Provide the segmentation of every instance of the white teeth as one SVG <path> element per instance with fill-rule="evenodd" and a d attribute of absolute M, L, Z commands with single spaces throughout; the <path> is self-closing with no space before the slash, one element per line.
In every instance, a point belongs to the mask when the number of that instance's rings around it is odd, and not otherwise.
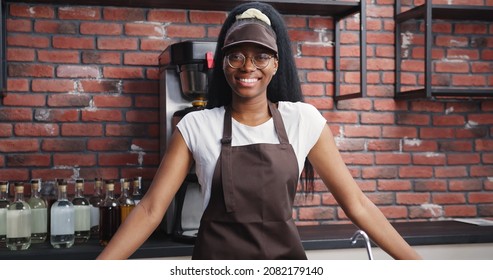
<path fill-rule="evenodd" d="M 253 83 L 257 81 L 257 79 L 238 79 L 242 82 L 247 83 Z"/>

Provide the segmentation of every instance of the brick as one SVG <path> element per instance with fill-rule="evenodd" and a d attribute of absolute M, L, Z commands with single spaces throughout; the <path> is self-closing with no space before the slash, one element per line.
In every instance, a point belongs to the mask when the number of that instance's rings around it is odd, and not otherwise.
<path fill-rule="evenodd" d="M 83 136 L 87 137 L 96 136 L 101 136 L 103 135 L 103 131 L 102 124 L 74 124 L 66 123 L 61 125 L 61 135 L 64 136 Z"/>
<path fill-rule="evenodd" d="M 120 64 L 121 62 L 121 54 L 116 52 L 109 52 L 87 51 L 83 51 L 82 54 L 82 62 L 86 64 Z"/>
<path fill-rule="evenodd" d="M 430 101 L 414 101 L 412 102 L 411 103 L 411 111 L 420 112 L 433 113 L 431 112 L 438 113 L 443 113 L 444 111 L 444 104 Z"/>
<path fill-rule="evenodd" d="M 159 53 L 150 53 L 141 52 L 137 53 L 128 53 L 124 54 L 124 64 L 126 65 L 157 66 L 158 66 L 158 59 Z"/>
<path fill-rule="evenodd" d="M 401 64 L 401 70 L 407 72 L 422 72 L 424 68 L 424 62 L 423 62 L 420 60 L 403 60 Z M 378 61 L 375 61 L 375 63 L 378 63 Z M 389 70 L 394 70 L 392 69 L 386 69 Z M 374 69 L 377 70 L 379 69 Z"/>
<path fill-rule="evenodd" d="M 471 166 L 470 169 L 470 176 L 475 177 L 493 177 L 493 166 Z"/>
<path fill-rule="evenodd" d="M 11 5 L 9 10 L 11 16 L 31 18 L 54 18 L 55 14 L 54 8 L 49 6 L 39 5 L 30 5 L 14 4 L 12 5 Z"/>
<path fill-rule="evenodd" d="M 379 209 L 384 215 L 387 219 L 393 219 L 406 218 L 408 215 L 408 211 L 406 207 L 402 206 L 379 206 Z"/>
<path fill-rule="evenodd" d="M 438 150 L 441 152 L 469 152 L 473 151 L 473 143 L 470 141 L 455 141 L 451 142 L 447 141 L 442 141 L 438 143 L 439 145 Z"/>
<path fill-rule="evenodd" d="M 493 153 L 483 153 L 482 155 L 482 159 L 483 163 L 493 163 Z"/>
<path fill-rule="evenodd" d="M 433 179 L 435 180 L 417 180 L 414 184 L 414 191 L 419 192 L 444 191 L 446 191 L 447 187 L 447 184 L 445 180 L 437 180 Z"/>
<path fill-rule="evenodd" d="M 7 46 L 18 46 L 22 47 L 39 48 L 47 48 L 50 46 L 50 42 L 49 38 L 42 36 L 37 36 L 21 34 L 15 34 L 11 35 L 7 35 Z"/>
<path fill-rule="evenodd" d="M 351 126 L 345 125 L 347 126 L 344 126 L 345 135 L 346 137 L 355 138 L 379 138 L 381 135 L 381 131 L 380 127 L 376 126 L 367 126 L 363 125 Z"/>
<path fill-rule="evenodd" d="M 452 85 L 455 86 L 469 86 L 474 87 L 483 86 L 487 85 L 485 77 L 480 76 L 476 75 L 454 75 L 452 79 Z"/>
<path fill-rule="evenodd" d="M 42 108 L 44 109 L 36 109 L 34 113 L 34 118 L 36 121 L 43 122 L 56 122 L 54 123 L 63 122 L 74 122 L 79 120 L 79 114 L 78 110 L 72 109 L 46 109 Z"/>
<path fill-rule="evenodd" d="M 474 73 L 485 73 L 485 74 L 493 72 L 493 63 L 489 62 L 472 62 L 471 65 L 471 72 Z"/>
<path fill-rule="evenodd" d="M 74 89 L 75 85 L 74 81 L 65 79 L 59 79 L 55 80 L 51 79 L 37 79 L 32 81 L 31 85 L 32 89 L 32 91 L 37 92 L 72 92 Z M 50 95 L 48 100 L 50 100 Z"/>
<path fill-rule="evenodd" d="M 79 63 L 79 55 L 78 51 L 63 51 L 59 50 L 55 51 L 43 50 L 38 50 L 37 53 L 38 61 L 42 62 L 59 63 Z"/>
<path fill-rule="evenodd" d="M 13 127 L 12 124 L 0 123 L 0 137 L 8 137 L 12 136 Z"/>
<path fill-rule="evenodd" d="M 334 76 L 333 78 L 333 73 L 325 71 L 321 72 L 315 71 L 309 71 L 311 72 L 307 73 L 307 81 L 310 82 L 333 82 Z"/>
<path fill-rule="evenodd" d="M 479 192 L 475 192 L 473 193 L 469 193 L 468 195 L 468 199 L 469 203 L 493 203 L 493 193 Z"/>
<path fill-rule="evenodd" d="M 411 206 L 409 209 L 409 218 L 413 219 L 424 218 L 422 219 L 438 218 L 442 218 L 444 215 L 444 211 L 442 206 L 434 204 L 425 204 L 427 205 L 415 206 Z"/>
<path fill-rule="evenodd" d="M 482 189 L 482 184 L 481 180 L 477 179 L 450 179 L 449 182 L 449 190 L 452 191 L 477 191 Z"/>
<path fill-rule="evenodd" d="M 150 111 L 140 111 L 132 110 L 134 111 L 130 111 L 126 112 L 125 117 L 126 121 L 130 123 L 159 123 L 159 112 L 155 111 L 154 112 Z"/>
<path fill-rule="evenodd" d="M 462 204 L 466 203 L 465 193 L 435 193 L 433 194 L 432 195 L 432 202 L 438 204 L 442 205 L 449 204 Z"/>
<path fill-rule="evenodd" d="M 471 114 L 467 116 L 470 123 L 471 122 L 475 123 L 479 125 L 493 125 L 493 114 Z"/>
<path fill-rule="evenodd" d="M 426 153 L 424 154 L 414 154 L 413 156 L 412 163 L 415 165 L 444 165 L 446 160 L 445 161 L 446 157 L 445 154 L 431 153 Z"/>
<path fill-rule="evenodd" d="M 478 215 L 482 217 L 489 217 L 493 216 L 493 206 L 491 204 L 487 204 L 485 205 L 479 205 L 478 208 Z"/>
<path fill-rule="evenodd" d="M 12 48 L 8 48 L 7 51 L 6 57 L 9 62 L 30 62 L 34 61 L 35 57 L 35 53 L 33 49 Z"/>
<path fill-rule="evenodd" d="M 86 107 L 90 105 L 91 96 L 87 95 L 79 94 L 59 94 L 53 95 L 53 94 L 48 96 L 48 105 L 51 107 Z"/>
<path fill-rule="evenodd" d="M 419 130 L 419 134 L 422 139 L 430 139 L 449 138 L 454 138 L 455 134 L 455 132 L 453 128 L 420 128 Z"/>
<path fill-rule="evenodd" d="M 42 151 L 53 152 L 81 152 L 85 150 L 86 142 L 84 139 L 74 139 L 66 138 L 64 139 L 43 139 L 41 147 L 42 147 Z"/>
<path fill-rule="evenodd" d="M 461 126 L 465 125 L 465 120 L 464 116 L 458 115 L 447 115 L 445 116 L 434 116 L 432 117 L 433 121 L 433 125 L 440 126 Z"/>
<path fill-rule="evenodd" d="M 367 167 L 362 170 L 362 178 L 369 179 L 391 179 L 396 178 L 398 173 L 398 169 L 395 167 L 390 166 L 388 167 Z"/>
<path fill-rule="evenodd" d="M 146 76 L 148 80 L 154 80 L 158 81 L 160 80 L 159 73 L 159 69 L 157 68 L 149 68 L 145 69 L 146 72 L 145 76 Z"/>
<path fill-rule="evenodd" d="M 165 31 L 163 26 L 159 23 L 151 23 L 145 22 L 147 23 L 125 23 L 124 26 L 124 32 L 126 36 L 134 36 L 155 37 L 162 37 L 165 35 Z"/>
<path fill-rule="evenodd" d="M 430 202 L 430 194 L 428 193 L 396 193 L 396 202 L 401 205 L 418 205 L 425 204 Z"/>
<path fill-rule="evenodd" d="M 344 151 L 364 151 L 365 147 L 365 140 L 363 139 L 335 139 L 337 147 L 341 152 Z"/>
<path fill-rule="evenodd" d="M 109 124 L 107 125 L 106 126 L 106 136 L 133 136 L 142 137 L 149 136 L 149 132 L 145 125 L 129 125 L 131 124 L 125 125 Z"/>
<path fill-rule="evenodd" d="M 377 181 L 377 189 L 380 191 L 410 191 L 412 186 L 410 181 L 408 180 L 399 180 L 385 179 L 381 179 Z"/>
<path fill-rule="evenodd" d="M 296 65 L 298 69 L 325 69 L 325 64 L 324 59 L 320 58 L 312 57 L 306 57 L 302 58 L 296 58 L 295 61 Z"/>
<path fill-rule="evenodd" d="M 95 96 L 93 97 L 94 105 L 95 106 L 99 108 L 114 107 L 126 108 L 131 106 L 132 105 L 132 101 L 131 97 L 127 96 L 120 96 L 106 95 L 102 95 L 100 96 Z"/>
<path fill-rule="evenodd" d="M 99 8 L 97 7 L 70 6 L 66 6 L 64 7 L 59 7 L 58 10 L 58 17 L 62 20 L 97 20 L 101 19 L 101 13 Z"/>
<path fill-rule="evenodd" d="M 312 207 L 308 208 L 303 208 L 299 209 L 299 219 L 302 220 L 323 220 L 334 219 L 336 214 L 334 208 L 330 207 Z"/>
<path fill-rule="evenodd" d="M 416 125 L 414 126 L 429 125 L 430 123 L 430 115 L 420 114 L 407 113 L 397 114 L 397 124 L 406 125 Z"/>
<path fill-rule="evenodd" d="M 13 181 L 25 181 L 35 177 L 31 177 L 30 178 L 28 169 L 21 169 L 17 168 L 13 169 L 2 168 L 4 169 L 0 169 L 0 180 Z"/>
<path fill-rule="evenodd" d="M 106 78 L 110 78 L 129 79 L 133 79 L 144 78 L 142 68 L 136 67 L 103 67 L 103 77 Z"/>
<path fill-rule="evenodd" d="M 81 112 L 81 120 L 87 122 L 96 122 L 115 121 L 123 121 L 122 112 L 118 110 L 85 110 Z"/>
<path fill-rule="evenodd" d="M 114 139 L 106 137 L 107 138 L 99 139 L 89 139 L 87 143 L 87 149 L 91 151 L 128 151 L 131 145 L 128 139 Z"/>
<path fill-rule="evenodd" d="M 113 154 L 115 153 L 109 154 L 101 154 L 101 152 L 98 156 L 98 162 L 100 166 L 117 166 L 122 165 L 120 166 L 133 165 L 139 165 L 139 155 L 137 154 L 131 154 L 127 153 L 121 154 Z"/>
<path fill-rule="evenodd" d="M 54 168 L 46 169 L 35 169 L 31 171 L 32 177 L 33 178 L 43 178 L 44 181 L 53 181 L 58 178 L 71 178 L 79 171 L 78 168 L 70 168 L 70 169 L 65 166 L 60 166 L 62 167 L 55 166 Z M 68 193 L 71 194 L 69 193 L 73 190 L 69 187 Z"/>
<path fill-rule="evenodd" d="M 322 115 L 327 119 L 329 123 L 357 123 L 358 119 L 358 116 L 356 112 L 327 112 Z"/>
<path fill-rule="evenodd" d="M 469 165 L 476 164 L 480 163 L 480 155 L 478 154 L 473 154 L 465 153 L 467 154 L 460 153 L 462 154 L 448 154 L 447 157 L 447 164 L 452 165 Z"/>
<path fill-rule="evenodd" d="M 88 37 L 74 37 L 60 36 L 56 36 L 58 37 L 53 37 L 52 42 L 52 44 L 54 48 L 65 49 L 78 49 L 76 50 L 85 49 L 94 49 L 95 45 L 94 38 Z"/>
<path fill-rule="evenodd" d="M 399 177 L 402 178 L 431 178 L 433 175 L 433 169 L 432 167 L 422 166 L 402 166 L 398 168 L 399 172 Z"/>
<path fill-rule="evenodd" d="M 32 119 L 32 111 L 31 109 L 23 108 L 0 108 L 0 121 L 4 122 L 5 121 L 31 121 Z"/>
<path fill-rule="evenodd" d="M 34 29 L 37 33 L 60 34 L 77 34 L 78 32 L 79 27 L 76 23 L 68 21 L 60 22 L 62 21 L 43 20 L 41 21 L 39 20 L 34 22 Z"/>
<path fill-rule="evenodd" d="M 186 23 L 187 21 L 187 11 L 171 10 L 153 9 L 148 11 L 147 18 L 149 21 L 160 22 L 181 23 Z"/>
<path fill-rule="evenodd" d="M 168 37 L 173 38 L 204 38 L 206 34 L 205 32 L 205 28 L 202 26 L 179 25 L 169 25 L 171 26 L 167 26 L 165 31 Z"/>
<path fill-rule="evenodd" d="M 467 47 L 468 45 L 468 38 L 464 36 L 455 36 L 441 35 L 437 35 L 435 41 L 435 45 L 438 47 L 446 47 L 448 48 L 453 47 Z"/>
<path fill-rule="evenodd" d="M 455 26 L 455 32 L 458 34 L 469 34 L 467 35 L 474 34 L 485 34 L 488 32 L 487 27 L 486 25 L 482 24 L 457 23 Z"/>
<path fill-rule="evenodd" d="M 469 63 L 460 61 L 456 62 L 448 62 L 438 61 L 434 63 L 434 65 L 435 71 L 439 73 L 441 72 L 452 73 L 465 73 L 469 72 Z"/>
<path fill-rule="evenodd" d="M 382 205 L 390 205 L 394 203 L 394 194 L 392 193 L 369 193 L 365 195 L 374 203 L 374 204 L 379 206 L 380 207 Z"/>
<path fill-rule="evenodd" d="M 19 152 L 37 152 L 39 147 L 39 144 L 37 139 L 0 139 L 0 152 L 10 153 Z"/>
<path fill-rule="evenodd" d="M 405 153 L 379 153 L 375 155 L 375 161 L 377 165 L 390 165 L 407 164 L 411 163 L 411 157 L 409 154 Z"/>
<path fill-rule="evenodd" d="M 438 150 L 438 143 L 435 141 L 424 140 L 414 139 L 404 139 L 403 142 L 402 150 L 406 152 L 434 152 Z"/>
<path fill-rule="evenodd" d="M 444 206 L 445 215 L 448 217 L 473 217 L 477 216 L 477 211 L 476 206 L 470 205 L 451 205 L 449 206 Z"/>
<path fill-rule="evenodd" d="M 56 73 L 57 77 L 66 78 L 98 78 L 100 74 L 99 73 L 99 68 L 95 66 L 86 66 L 70 65 L 64 66 L 66 65 L 62 65 L 57 67 L 57 69 Z"/>
<path fill-rule="evenodd" d="M 111 80 L 112 81 L 101 80 L 97 79 L 99 80 L 83 80 L 79 81 L 79 85 L 78 89 L 80 92 L 97 93 L 118 93 L 120 90 L 120 85 L 119 81 L 115 81 Z"/>
<path fill-rule="evenodd" d="M 82 154 L 57 154 L 53 155 L 53 164 L 56 166 L 61 166 L 61 165 L 78 167 L 79 166 L 95 166 L 96 164 L 96 158 L 95 154 L 91 154 L 86 153 Z"/>
<path fill-rule="evenodd" d="M 307 196 L 299 193 L 295 196 L 294 205 L 298 206 L 317 206 L 321 205 L 321 195 L 317 194 Z"/>
<path fill-rule="evenodd" d="M 4 95 L 3 100 L 3 105 L 10 106 L 19 106 L 36 107 L 45 106 L 46 102 L 46 96 L 42 94 L 22 94 L 8 93 Z"/>
<path fill-rule="evenodd" d="M 143 51 L 159 51 L 161 52 L 174 42 L 170 40 L 166 39 L 143 38 L 142 38 L 140 40 L 140 49 Z"/>
<path fill-rule="evenodd" d="M 361 114 L 361 123 L 364 124 L 394 124 L 395 122 L 395 114 L 389 113 L 368 113 L 364 112 L 362 113 Z"/>
<path fill-rule="evenodd" d="M 446 178 L 463 177 L 467 176 L 467 171 L 465 167 L 461 166 L 453 166 L 449 167 L 435 167 L 435 177 L 440 178 Z"/>
<path fill-rule="evenodd" d="M 7 91 L 12 92 L 25 92 L 29 90 L 29 81 L 26 79 L 18 79 L 10 78 L 8 79 L 7 80 Z"/>
<path fill-rule="evenodd" d="M 53 77 L 54 67 L 50 65 L 30 64 L 12 64 L 8 65 L 8 74 L 9 76 L 18 77 L 38 77 L 36 78 L 45 77 Z"/>
<path fill-rule="evenodd" d="M 352 152 L 350 153 L 346 153 L 342 152 L 341 155 L 344 161 L 347 165 L 372 165 L 374 161 L 372 155 L 364 153 L 356 153 Z"/>
<path fill-rule="evenodd" d="M 14 125 L 14 132 L 16 136 L 22 136 L 45 137 L 51 137 L 58 136 L 59 134 L 59 128 L 57 124 L 45 124 L 25 123 L 19 123 Z"/>
<path fill-rule="evenodd" d="M 6 19 L 6 28 L 7 32 L 32 32 L 32 25 L 31 20 L 23 19 Z"/>
<path fill-rule="evenodd" d="M 51 156 L 48 154 L 16 154 L 14 155 L 7 155 L 6 160 L 8 168 L 9 167 L 28 167 L 37 166 L 35 167 L 44 166 L 50 166 L 51 164 Z"/>
<path fill-rule="evenodd" d="M 138 149 L 145 151 L 150 151 L 159 152 L 160 150 L 160 146 L 159 141 L 158 141 L 155 139 L 139 139 L 133 138 L 132 141 L 132 147 L 138 147 Z"/>
<path fill-rule="evenodd" d="M 407 106 L 408 102 L 399 101 L 391 99 L 390 100 L 386 99 L 381 99 L 383 100 L 374 100 L 374 110 L 377 111 L 404 111 L 408 109 Z"/>
<path fill-rule="evenodd" d="M 325 95 L 325 91 L 323 85 L 319 84 L 302 84 L 301 86 L 302 92 L 304 96 L 323 96 Z"/>
<path fill-rule="evenodd" d="M 387 126 L 383 126 L 382 131 L 382 137 L 389 138 L 416 138 L 417 136 L 417 129 L 413 127 L 403 127 Z"/>
<path fill-rule="evenodd" d="M 370 151 L 399 151 L 400 147 L 400 141 L 398 140 L 380 140 L 376 139 L 378 140 L 369 140 L 367 150 Z"/>
<path fill-rule="evenodd" d="M 335 47 L 326 45 L 320 44 L 321 45 L 311 44 L 302 44 L 301 47 L 301 53 L 305 56 L 329 57 L 333 57 L 334 55 L 334 48 Z"/>
<path fill-rule="evenodd" d="M 145 11 L 144 9 L 130 8 L 107 7 L 103 7 L 103 19 L 107 21 L 144 21 L 146 18 Z"/>

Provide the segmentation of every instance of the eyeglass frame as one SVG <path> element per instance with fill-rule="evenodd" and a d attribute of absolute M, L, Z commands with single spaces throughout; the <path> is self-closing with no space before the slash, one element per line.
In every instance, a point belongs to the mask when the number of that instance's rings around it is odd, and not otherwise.
<path fill-rule="evenodd" d="M 224 56 L 224 58 L 227 62 L 228 66 L 232 68 L 233 69 L 239 69 L 245 66 L 248 57 L 252 63 L 253 67 L 254 65 L 256 69 L 261 70 L 266 68 L 269 66 L 272 59 L 273 58 L 277 58 L 277 54 L 273 54 L 273 55 L 266 53 L 259 53 L 254 56 L 247 56 L 245 55 L 241 52 L 232 52 Z M 233 67 L 230 62 L 229 60 L 229 56 L 233 54 L 238 55 L 239 53 L 242 57 L 243 55 L 243 64 L 239 67 Z M 261 68 L 256 65 L 254 57 L 258 55 L 265 55 L 269 56 L 269 60 L 267 64 L 263 67 Z"/>

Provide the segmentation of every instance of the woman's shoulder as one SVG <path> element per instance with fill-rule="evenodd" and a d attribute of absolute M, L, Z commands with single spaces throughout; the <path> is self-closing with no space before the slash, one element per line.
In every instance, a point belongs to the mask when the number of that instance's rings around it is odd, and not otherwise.
<path fill-rule="evenodd" d="M 183 117 L 183 120 L 188 121 L 212 121 L 223 117 L 224 115 L 224 107 L 216 107 L 216 108 L 193 111 L 187 114 Z"/>
<path fill-rule="evenodd" d="M 315 114 L 319 115 L 320 113 L 316 107 L 311 104 L 299 101 L 300 102 L 280 101 L 279 104 L 279 109 L 282 114 L 291 115 L 295 114 L 299 116 L 300 115 L 311 115 Z"/>

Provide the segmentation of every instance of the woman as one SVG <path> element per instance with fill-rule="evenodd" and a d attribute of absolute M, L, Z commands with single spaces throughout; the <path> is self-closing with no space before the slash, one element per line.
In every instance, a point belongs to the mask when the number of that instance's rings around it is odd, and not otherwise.
<path fill-rule="evenodd" d="M 351 220 L 362 229 L 383 249 L 396 259 L 416 259 L 420 257 L 400 236 L 377 208 L 359 189 L 340 156 L 326 121 L 313 106 L 300 102 L 302 98 L 300 86 L 286 29 L 280 14 L 268 4 L 248 3 L 236 7 L 228 16 L 219 35 L 215 59 L 216 63 L 208 97 L 208 109 L 186 115 L 178 125 L 161 164 L 149 190 L 98 258 L 103 259 L 127 258 L 146 240 L 160 222 L 167 208 L 193 163 L 202 188 L 205 208 L 193 254 L 192 259 L 306 259 L 292 215 L 292 206 L 299 178 L 304 168 L 306 176 L 305 187 L 313 186 L 313 167 Z"/>

